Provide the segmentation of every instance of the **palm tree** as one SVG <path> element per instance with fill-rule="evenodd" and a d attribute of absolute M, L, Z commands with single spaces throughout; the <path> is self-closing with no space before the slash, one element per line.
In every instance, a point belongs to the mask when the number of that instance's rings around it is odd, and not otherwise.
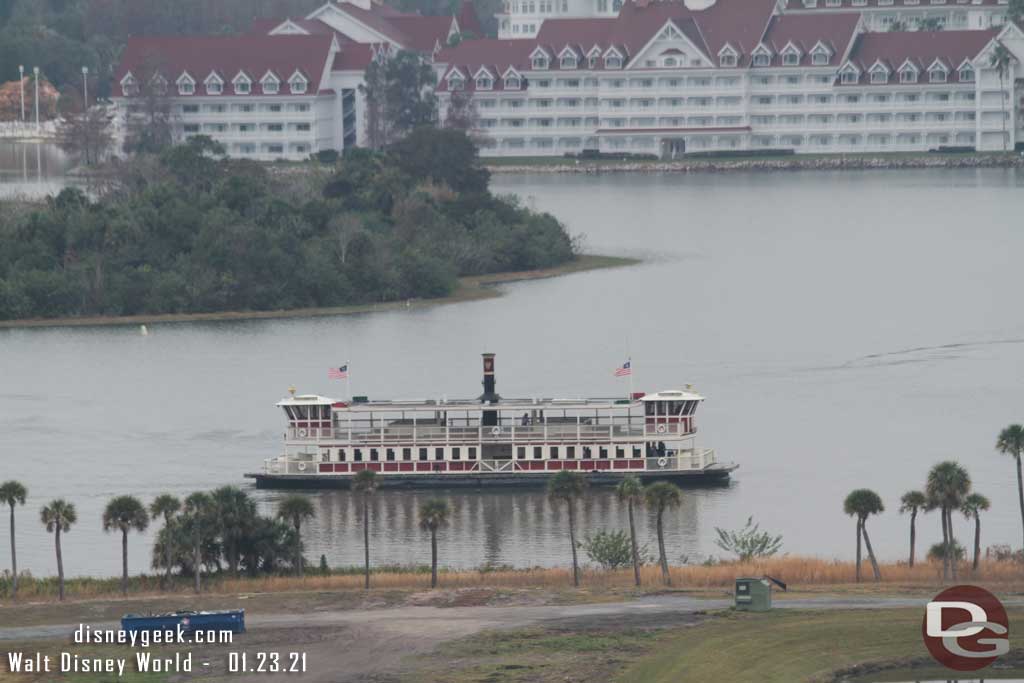
<path fill-rule="evenodd" d="M 214 505 L 212 497 L 208 493 L 202 492 L 194 492 L 187 497 L 184 502 L 185 522 L 184 526 L 186 531 L 192 535 L 193 541 L 193 559 L 194 589 L 197 594 L 201 591 L 202 545 L 203 535 L 209 522 L 212 526 L 213 509 Z"/>
<path fill-rule="evenodd" d="M 971 480 L 965 469 L 953 461 L 944 461 L 934 466 L 928 474 L 926 493 L 931 507 L 939 509 L 942 517 L 943 533 L 943 540 L 945 551 L 943 558 L 943 579 L 948 578 L 951 568 L 953 580 L 958 577 L 958 563 L 953 554 L 956 542 L 953 531 L 952 511 L 960 508 L 971 487 Z"/>
<path fill-rule="evenodd" d="M 296 556 L 295 561 L 299 576 L 304 577 L 304 564 L 302 555 L 301 528 L 302 522 L 315 516 L 314 508 L 308 497 L 300 494 L 291 494 L 284 498 L 279 505 L 278 517 L 290 522 L 294 527 L 296 534 Z"/>
<path fill-rule="evenodd" d="M 663 580 L 666 585 L 671 586 L 671 578 L 669 572 L 664 540 L 663 523 L 663 514 L 666 509 L 680 507 L 682 495 L 679 487 L 669 482 L 656 482 L 645 488 L 645 499 L 648 506 L 654 508 L 656 512 L 656 526 L 659 550 L 659 560 L 661 567 Z"/>
<path fill-rule="evenodd" d="M 997 42 L 993 50 L 989 60 L 989 66 L 997 70 L 1000 82 L 1001 107 L 1002 119 L 1002 130 L 1003 152 L 1007 151 L 1007 144 L 1006 121 L 1007 117 L 1006 106 L 1007 98 L 1004 85 L 1005 78 L 1014 60 L 1012 53 L 1002 43 Z"/>
<path fill-rule="evenodd" d="M 912 569 L 915 563 L 916 529 L 916 517 L 919 511 L 927 507 L 927 499 L 924 493 L 916 490 L 912 490 L 905 493 L 901 498 L 900 513 L 910 513 L 910 540 L 909 565 Z"/>
<path fill-rule="evenodd" d="M 858 489 L 851 492 L 844 501 L 844 511 L 847 515 L 856 516 L 857 520 L 856 582 L 861 582 L 861 538 L 863 538 L 872 566 L 874 578 L 877 583 L 881 578 L 879 567 L 872 548 L 866 528 L 866 519 L 873 514 L 878 514 L 884 511 L 884 505 L 878 494 L 869 489 Z"/>
<path fill-rule="evenodd" d="M 446 501 L 442 499 L 431 499 L 422 504 L 419 511 L 421 529 L 431 532 L 432 571 L 431 576 L 431 588 L 436 588 L 438 572 L 437 533 L 438 529 L 447 526 L 449 521 L 450 509 Z"/>
<path fill-rule="evenodd" d="M 253 529 L 257 515 L 255 504 L 246 492 L 235 486 L 223 486 L 213 491 L 211 495 L 214 510 L 213 521 L 222 541 L 224 554 L 230 571 L 233 575 L 237 575 L 242 552 L 241 545 Z"/>
<path fill-rule="evenodd" d="M 585 496 L 588 483 L 586 479 L 581 473 L 562 470 L 548 481 L 548 497 L 555 504 L 565 502 L 568 512 L 568 523 L 572 554 L 573 570 L 573 582 L 575 587 L 579 586 L 580 581 L 575 530 L 575 509 L 577 501 Z"/>
<path fill-rule="evenodd" d="M 102 525 L 105 532 L 119 530 L 122 534 L 122 574 L 121 587 L 123 596 L 127 594 L 128 584 L 128 532 L 133 529 L 142 532 L 148 528 L 149 522 L 149 516 L 144 505 L 136 498 L 129 495 L 115 497 L 109 501 L 102 515 Z"/>
<path fill-rule="evenodd" d="M 995 449 L 1002 453 L 1013 456 L 1015 460 L 1017 477 L 1019 503 L 1022 523 L 1022 532 L 1024 532 L 1024 479 L 1022 475 L 1021 457 L 1024 452 L 1024 426 L 1017 424 L 1011 424 L 1000 432 Z"/>
<path fill-rule="evenodd" d="M 61 546 L 61 534 L 70 530 L 71 526 L 77 522 L 77 515 L 74 505 L 63 499 L 55 499 L 41 509 L 41 521 L 48 532 L 55 534 L 55 546 L 59 584 L 59 600 L 63 601 L 65 592 L 63 562 Z"/>
<path fill-rule="evenodd" d="M 979 566 L 980 544 L 980 512 L 989 510 L 990 506 L 990 501 L 984 496 L 978 493 L 972 493 L 965 497 L 961 507 L 961 511 L 969 520 L 973 518 L 975 523 L 974 546 L 972 568 L 976 572 Z"/>
<path fill-rule="evenodd" d="M 15 505 L 25 505 L 27 494 L 27 488 L 19 482 L 14 480 L 9 480 L 0 485 L 0 504 L 7 504 L 10 508 L 10 536 L 12 571 L 12 599 L 16 598 L 18 585 L 18 575 L 16 553 L 15 530 Z"/>
<path fill-rule="evenodd" d="M 165 573 L 161 581 L 161 588 L 166 589 L 171 575 L 173 559 L 173 547 L 171 525 L 173 518 L 181 510 L 181 501 L 175 496 L 168 494 L 161 494 L 154 499 L 149 508 L 152 519 L 163 518 L 164 524 Z"/>
<path fill-rule="evenodd" d="M 369 539 L 369 499 L 376 491 L 379 484 L 375 470 L 363 469 L 355 475 L 352 485 L 353 490 L 361 497 L 363 510 L 364 554 L 365 579 L 364 586 L 367 591 L 370 587 L 370 562 Z"/>
<path fill-rule="evenodd" d="M 640 568 L 638 546 L 634 518 L 634 506 L 644 504 L 644 490 L 640 479 L 635 475 L 629 475 L 622 480 L 617 488 L 618 499 L 627 503 L 631 543 L 631 549 L 635 583 L 636 587 L 641 587 Z"/>

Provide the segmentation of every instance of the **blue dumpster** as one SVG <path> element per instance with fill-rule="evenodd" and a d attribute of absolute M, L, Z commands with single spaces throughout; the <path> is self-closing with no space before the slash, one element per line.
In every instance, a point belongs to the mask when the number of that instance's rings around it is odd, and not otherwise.
<path fill-rule="evenodd" d="M 122 630 L 127 632 L 167 630 L 174 631 L 180 626 L 184 632 L 201 631 L 231 631 L 235 633 L 245 633 L 244 609 L 238 610 L 210 611 L 180 611 L 171 613 L 144 615 L 126 614 L 121 621 Z"/>

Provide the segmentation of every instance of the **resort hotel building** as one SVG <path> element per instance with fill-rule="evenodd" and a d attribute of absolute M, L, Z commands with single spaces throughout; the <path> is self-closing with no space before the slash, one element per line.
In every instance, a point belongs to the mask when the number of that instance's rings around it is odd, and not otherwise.
<path fill-rule="evenodd" d="M 498 38 L 488 38 L 468 1 L 455 16 L 431 17 L 402 13 L 370 0 L 332 1 L 304 18 L 255 22 L 247 35 L 231 37 L 131 38 L 115 78 L 115 100 L 128 117 L 139 105 L 140 79 L 157 79 L 170 95 L 176 137 L 204 134 L 222 142 L 230 155 L 263 159 L 302 158 L 319 151 L 365 144 L 365 99 L 360 88 L 367 65 L 403 50 L 416 51 L 436 69 L 440 121 L 446 120 L 454 98 L 471 108 L 474 132 L 484 156 L 544 156 L 599 152 L 645 154 L 674 158 L 685 153 L 727 150 L 792 150 L 798 153 L 912 151 L 950 149 L 1011 150 L 1023 139 L 1024 31 L 1007 18 L 1003 0 L 562 0 L 507 0 L 498 19 Z"/>

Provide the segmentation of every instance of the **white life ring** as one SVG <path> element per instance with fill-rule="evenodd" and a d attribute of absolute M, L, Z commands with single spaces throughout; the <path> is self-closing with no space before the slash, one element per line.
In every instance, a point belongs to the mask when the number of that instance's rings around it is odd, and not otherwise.
<path fill-rule="evenodd" d="M 491 434 L 495 436 L 500 435 L 502 431 L 501 427 L 499 426 L 493 426 L 491 430 Z"/>
<path fill-rule="evenodd" d="M 298 430 L 298 433 L 299 437 L 304 438 L 306 437 L 308 433 L 306 429 L 303 428 Z"/>
<path fill-rule="evenodd" d="M 664 468 L 667 464 L 668 461 L 666 457 L 660 457 L 657 462 L 659 466 L 660 467 Z"/>
<path fill-rule="evenodd" d="M 665 433 L 666 431 L 666 427 L 663 423 L 662 425 L 658 425 L 657 430 L 658 433 Z"/>
<path fill-rule="evenodd" d="M 298 468 L 300 471 L 304 471 L 306 468 L 306 463 L 302 462 L 298 463 Z"/>

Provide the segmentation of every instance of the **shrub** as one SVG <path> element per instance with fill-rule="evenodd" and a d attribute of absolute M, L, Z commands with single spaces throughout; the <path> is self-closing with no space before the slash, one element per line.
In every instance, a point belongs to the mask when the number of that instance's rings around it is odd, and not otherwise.
<path fill-rule="evenodd" d="M 939 562 L 943 561 L 944 549 L 945 544 L 940 542 L 933 545 L 930 548 L 927 555 L 929 561 Z M 959 542 L 954 542 L 954 556 L 957 561 L 963 560 L 965 554 L 965 550 Z"/>
<path fill-rule="evenodd" d="M 715 529 L 718 536 L 715 544 L 724 551 L 736 554 L 740 561 L 748 561 L 755 558 L 774 556 L 782 547 L 782 535 L 773 536 L 767 532 L 761 532 L 751 515 L 743 528 L 737 531 L 727 531 L 717 527 Z"/>
<path fill-rule="evenodd" d="M 610 570 L 621 568 L 632 565 L 632 555 L 630 535 L 624 531 L 606 531 L 602 530 L 591 536 L 587 536 L 585 540 L 581 545 L 590 560 L 600 565 L 603 569 Z M 651 561 L 650 554 L 646 545 L 638 547 L 638 553 L 641 564 L 645 564 Z"/>

